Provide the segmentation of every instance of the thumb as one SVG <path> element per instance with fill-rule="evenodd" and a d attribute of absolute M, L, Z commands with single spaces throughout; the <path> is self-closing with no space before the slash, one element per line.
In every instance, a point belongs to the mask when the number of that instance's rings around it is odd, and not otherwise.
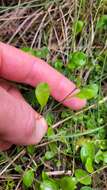
<path fill-rule="evenodd" d="M 39 142 L 47 131 L 47 125 L 44 118 L 41 116 L 30 107 L 25 101 L 17 99 L 10 94 L 4 89 L 1 86 L 0 89 L 0 140 L 5 142 L 5 141 L 11 144 L 17 144 L 22 145 L 35 144 Z"/>

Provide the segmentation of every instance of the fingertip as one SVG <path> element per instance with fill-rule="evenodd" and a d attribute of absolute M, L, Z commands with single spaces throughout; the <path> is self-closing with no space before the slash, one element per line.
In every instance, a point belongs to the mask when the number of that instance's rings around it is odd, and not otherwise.
<path fill-rule="evenodd" d="M 0 151 L 5 151 L 9 149 L 12 145 L 12 144 L 5 142 L 0 142 Z"/>
<path fill-rule="evenodd" d="M 35 117 L 35 124 L 33 133 L 28 142 L 28 144 L 38 144 L 44 136 L 47 131 L 48 127 L 48 126 L 45 120 L 41 115 L 39 118 Z"/>
<path fill-rule="evenodd" d="M 64 101 L 64 105 L 76 111 L 81 109 L 85 107 L 87 102 L 85 99 L 81 99 L 76 97 L 72 97 L 71 99 L 67 100 Z"/>

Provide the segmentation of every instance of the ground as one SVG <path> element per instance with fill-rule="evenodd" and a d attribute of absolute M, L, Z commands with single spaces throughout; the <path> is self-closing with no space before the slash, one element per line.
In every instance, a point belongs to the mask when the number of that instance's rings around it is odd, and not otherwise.
<path fill-rule="evenodd" d="M 48 123 L 49 129 L 47 134 L 39 145 L 24 147 L 17 147 L 13 146 L 10 150 L 0 153 L 0 190 L 19 190 L 26 189 L 29 185 L 29 189 L 38 190 L 36 189 L 47 190 L 72 190 L 76 189 L 87 190 L 107 190 L 107 129 L 107 105 L 106 101 L 107 87 L 107 0 L 16 0 L 0 0 L 0 40 L 25 50 L 31 48 L 35 50 L 35 55 L 45 60 L 51 65 L 77 84 L 77 86 L 83 89 L 95 85 L 94 87 L 98 88 L 98 92 L 93 95 L 91 100 L 86 89 L 82 95 L 89 98 L 86 108 L 80 111 L 75 112 L 59 104 L 51 97 L 42 112 Z M 19 87 L 26 100 L 38 111 L 40 111 L 40 107 L 35 96 L 34 90 L 30 86 L 20 85 Z"/>

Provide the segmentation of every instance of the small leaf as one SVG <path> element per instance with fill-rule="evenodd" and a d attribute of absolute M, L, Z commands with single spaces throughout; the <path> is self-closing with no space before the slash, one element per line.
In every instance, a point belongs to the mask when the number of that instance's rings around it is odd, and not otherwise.
<path fill-rule="evenodd" d="M 86 185 L 90 185 L 92 183 L 91 178 L 87 172 L 81 169 L 77 169 L 75 172 L 75 175 L 78 181 L 82 184 Z"/>
<path fill-rule="evenodd" d="M 67 176 L 63 177 L 60 181 L 60 185 L 62 190 L 66 190 L 64 189 L 69 190 L 75 190 L 76 188 L 76 182 L 75 178 Z"/>
<path fill-rule="evenodd" d="M 107 163 L 107 151 L 105 152 L 103 152 L 103 161 L 106 165 Z"/>
<path fill-rule="evenodd" d="M 57 71 L 62 71 L 63 64 L 62 60 L 58 59 L 54 62 L 54 65 L 55 69 L 59 70 Z"/>
<path fill-rule="evenodd" d="M 21 48 L 22 50 L 34 56 L 44 59 L 46 59 L 47 55 L 48 55 L 49 51 L 47 47 L 44 47 L 40 49 L 33 49 L 28 47 L 25 47 Z"/>
<path fill-rule="evenodd" d="M 91 158 L 89 156 L 86 161 L 85 167 L 88 172 L 91 173 L 94 171 L 93 164 L 93 162 Z"/>
<path fill-rule="evenodd" d="M 74 30 L 73 33 L 74 31 L 77 36 L 82 30 L 84 25 L 83 21 L 79 20 L 75 22 L 74 25 Z"/>
<path fill-rule="evenodd" d="M 102 160 L 103 162 L 103 152 L 100 150 L 96 153 L 95 157 L 95 161 L 98 165 Z"/>
<path fill-rule="evenodd" d="M 102 150 L 106 150 L 107 148 L 107 140 L 101 140 L 99 144 L 99 146 Z"/>
<path fill-rule="evenodd" d="M 44 46 L 45 47 L 42 47 L 41 52 L 42 56 L 41 54 L 41 58 L 46 59 L 49 53 L 49 49 L 48 48 Z"/>
<path fill-rule="evenodd" d="M 49 180 L 49 177 L 43 170 L 42 175 L 42 179 L 43 181 L 48 180 Z"/>
<path fill-rule="evenodd" d="M 36 49 L 35 52 L 35 56 L 41 58 L 42 59 L 46 59 L 49 53 L 49 51 L 47 47 L 43 47 L 40 49 Z"/>
<path fill-rule="evenodd" d="M 52 142 L 54 143 L 50 143 L 49 146 L 49 147 L 52 153 L 53 151 L 55 157 L 55 155 L 56 155 L 58 151 L 57 150 L 58 147 L 56 142 Z M 55 132 L 54 131 L 50 126 L 48 129 L 47 136 L 49 140 L 52 140 L 53 138 L 54 135 L 55 137 Z"/>
<path fill-rule="evenodd" d="M 97 23 L 97 29 L 102 29 L 106 27 L 107 29 L 107 15 L 102 15 L 99 19 Z"/>
<path fill-rule="evenodd" d="M 34 50 L 31 48 L 27 47 L 24 47 L 20 49 L 23 50 L 23 51 L 28 53 L 34 56 L 35 56 L 35 54 L 36 50 Z"/>
<path fill-rule="evenodd" d="M 22 167 L 20 166 L 22 165 L 16 165 L 15 167 L 15 171 L 21 174 L 23 171 Z"/>
<path fill-rule="evenodd" d="M 45 154 L 45 158 L 46 160 L 50 160 L 55 156 L 54 152 L 50 151 L 47 151 Z"/>
<path fill-rule="evenodd" d="M 57 183 L 53 180 L 47 180 L 43 181 L 40 185 L 40 190 L 58 190 L 58 188 Z"/>
<path fill-rule="evenodd" d="M 81 67 L 85 65 L 86 65 L 87 59 L 87 57 L 85 53 L 78 51 L 76 52 L 75 52 L 69 55 L 69 61 L 67 67 L 71 70 L 76 68 L 76 69 Z"/>
<path fill-rule="evenodd" d="M 88 142 L 84 144 L 81 149 L 80 154 L 81 159 L 84 164 L 89 156 L 92 160 L 94 160 L 95 154 L 95 147 L 94 143 Z"/>
<path fill-rule="evenodd" d="M 35 151 L 35 146 L 33 145 L 28 145 L 27 148 L 27 152 L 31 155 L 33 155 Z"/>
<path fill-rule="evenodd" d="M 78 97 L 82 99 L 87 99 L 88 100 L 93 98 L 97 96 L 98 90 L 98 85 L 96 84 L 90 84 L 92 85 L 87 85 L 87 87 L 85 87 L 82 89 L 81 90 L 77 95 L 76 93 L 76 97 Z"/>
<path fill-rule="evenodd" d="M 34 178 L 34 171 L 32 169 L 25 171 L 25 172 L 23 176 L 23 183 L 27 188 L 28 186 L 28 188 L 32 186 Z"/>
<path fill-rule="evenodd" d="M 43 108 L 47 103 L 50 95 L 50 91 L 49 87 L 47 83 L 40 83 L 36 88 L 35 92 L 36 96 L 36 97 L 38 101 L 41 106 L 41 109 L 43 109 Z"/>
<path fill-rule="evenodd" d="M 79 138 L 76 142 L 76 149 L 80 148 L 82 146 L 86 143 L 88 143 L 86 142 L 91 140 L 88 138 L 83 137 Z"/>
<path fill-rule="evenodd" d="M 91 187 L 85 186 L 80 189 L 81 190 L 93 190 Z"/>
<path fill-rule="evenodd" d="M 50 112 L 49 111 L 46 115 L 45 119 L 46 119 L 48 126 L 52 126 L 52 125 L 54 121 L 54 115 Z"/>
<path fill-rule="evenodd" d="M 55 136 L 55 133 L 52 127 L 49 127 L 47 133 L 48 139 L 51 140 L 53 139 L 53 136 Z"/>
<path fill-rule="evenodd" d="M 35 50 L 35 56 L 39 58 L 42 58 L 42 51 L 40 50 Z"/>

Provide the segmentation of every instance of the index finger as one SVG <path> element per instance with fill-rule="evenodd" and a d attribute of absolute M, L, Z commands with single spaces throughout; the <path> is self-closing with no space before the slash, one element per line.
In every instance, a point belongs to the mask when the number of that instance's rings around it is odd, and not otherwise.
<path fill-rule="evenodd" d="M 5 43 L 0 42 L 0 76 L 6 79 L 18 82 L 20 82 L 28 84 L 34 87 L 38 84 L 42 82 L 45 82 L 49 84 L 51 92 L 51 94 L 56 100 L 60 102 L 61 101 L 71 92 L 76 88 L 75 84 L 69 80 L 67 78 L 57 71 L 44 61 L 40 59 L 26 53 L 16 48 L 9 45 L 3 44 Z M 71 99 L 67 99 L 63 101 L 63 104 L 71 108 L 76 110 L 80 109 L 85 106 L 86 102 L 86 100 L 82 100 L 78 98 L 74 97 L 69 98 Z"/>

